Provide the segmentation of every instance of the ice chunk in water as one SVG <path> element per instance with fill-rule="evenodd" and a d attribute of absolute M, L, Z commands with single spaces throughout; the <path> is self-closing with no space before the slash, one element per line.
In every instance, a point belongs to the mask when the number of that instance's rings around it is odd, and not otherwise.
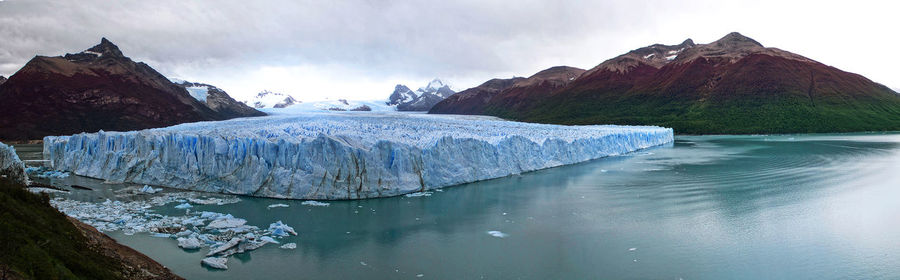
<path fill-rule="evenodd" d="M 215 229 L 220 229 L 237 228 L 243 226 L 247 221 L 243 219 L 239 218 L 235 218 L 229 214 L 229 215 L 224 216 L 214 220 L 207 225 L 206 228 Z"/>
<path fill-rule="evenodd" d="M 226 270 L 227 268 L 227 258 L 215 257 L 207 257 L 202 260 L 201 263 L 212 268 L 221 269 Z"/>
<path fill-rule="evenodd" d="M 507 237 L 509 235 L 500 231 L 491 230 L 493 231 L 491 231 L 487 231 L 488 234 L 494 237 L 503 238 Z"/>
<path fill-rule="evenodd" d="M 140 192 L 150 194 L 154 194 L 154 193 L 162 191 L 162 188 L 155 188 L 151 187 L 148 185 L 144 185 L 140 190 Z"/>
<path fill-rule="evenodd" d="M 414 193 L 406 194 L 405 197 L 423 197 L 430 196 L 434 193 L 430 192 L 416 192 Z"/>
<path fill-rule="evenodd" d="M 272 233 L 272 235 L 277 236 L 283 236 L 281 237 L 292 235 L 297 235 L 297 232 L 291 227 L 287 225 L 282 223 L 280 220 L 276 222 L 271 224 L 270 223 L 269 229 Z"/>
<path fill-rule="evenodd" d="M 180 237 L 176 240 L 178 241 L 178 246 L 184 249 L 197 249 L 201 248 L 202 244 L 201 244 L 200 240 L 195 237 L 190 237 L 186 238 L 184 237 Z"/>
<path fill-rule="evenodd" d="M 309 200 L 301 203 L 301 205 L 310 206 L 328 206 L 331 204 L 329 203 L 320 202 L 316 201 Z"/>

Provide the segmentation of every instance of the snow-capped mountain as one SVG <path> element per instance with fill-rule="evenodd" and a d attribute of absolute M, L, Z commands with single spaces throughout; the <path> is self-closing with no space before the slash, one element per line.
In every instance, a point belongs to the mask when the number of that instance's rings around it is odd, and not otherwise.
<path fill-rule="evenodd" d="M 198 101 L 205 104 L 214 111 L 226 116 L 231 117 L 263 116 L 266 114 L 249 107 L 245 103 L 234 100 L 228 93 L 221 89 L 211 85 L 202 83 L 195 83 L 177 79 L 170 78 L 171 81 L 177 85 L 184 87 L 190 95 Z"/>
<path fill-rule="evenodd" d="M 396 85 L 394 91 L 390 96 L 387 105 L 396 106 L 398 111 L 427 111 L 438 102 L 456 93 L 449 86 L 444 84 L 440 79 L 433 79 L 426 87 L 421 87 L 415 91 L 410 90 L 407 86 L 400 84 Z"/>
<path fill-rule="evenodd" d="M 257 109 L 268 108 L 284 108 L 301 102 L 291 96 L 287 94 L 273 92 L 265 90 L 256 95 L 253 99 L 242 102 Z"/>

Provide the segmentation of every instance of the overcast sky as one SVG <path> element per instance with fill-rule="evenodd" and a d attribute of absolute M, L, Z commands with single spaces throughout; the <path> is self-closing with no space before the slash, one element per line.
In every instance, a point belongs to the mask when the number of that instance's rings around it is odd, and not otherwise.
<path fill-rule="evenodd" d="M 90 48 L 106 36 L 134 60 L 145 62 L 167 76 L 208 83 L 221 87 L 240 100 L 264 89 L 288 93 L 306 101 L 337 98 L 360 99 L 385 99 L 399 82 L 415 89 L 426 84 L 432 78 L 439 77 L 459 91 L 495 77 L 527 76 L 551 66 L 562 65 L 590 68 L 609 58 L 652 43 L 677 44 L 689 37 L 699 44 L 711 42 L 735 30 L 770 47 L 778 47 L 869 78 L 893 88 L 900 88 L 900 57 L 894 53 L 900 44 L 898 4 L 893 1 L 721 1 L 500 1 L 375 1 L 318 0 L 314 1 L 116 1 L 97 0 L 61 1 L 0 0 L 0 75 L 10 76 L 35 55 L 58 55 Z"/>

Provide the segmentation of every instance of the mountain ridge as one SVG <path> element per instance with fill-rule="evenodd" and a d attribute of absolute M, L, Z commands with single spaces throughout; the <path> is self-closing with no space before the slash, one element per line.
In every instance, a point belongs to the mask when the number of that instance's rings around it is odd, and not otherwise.
<path fill-rule="evenodd" d="M 186 89 L 174 83 L 145 63 L 134 61 L 127 57 L 109 40 L 103 38 L 100 43 L 82 52 L 53 57 L 35 56 L 0 87 L 0 97 L 5 101 L 0 104 L 0 140 L 34 140 L 50 135 L 62 135 L 103 130 L 133 130 L 167 126 L 187 122 L 229 119 L 232 115 L 224 115 L 191 96 Z"/>
<path fill-rule="evenodd" d="M 432 113 L 448 112 L 491 115 L 520 121 L 561 124 L 606 124 L 657 125 L 675 128 L 678 133 L 709 134 L 839 132 L 881 130 L 900 130 L 900 97 L 892 90 L 860 75 L 843 71 L 797 54 L 763 45 L 755 40 L 735 32 L 707 44 L 695 44 L 689 39 L 678 45 L 656 44 L 633 50 L 603 62 L 585 72 L 567 85 L 548 94 L 526 92 L 521 94 L 544 97 L 521 102 L 513 102 L 508 98 L 494 97 L 479 111 L 460 111 L 438 103 Z"/>

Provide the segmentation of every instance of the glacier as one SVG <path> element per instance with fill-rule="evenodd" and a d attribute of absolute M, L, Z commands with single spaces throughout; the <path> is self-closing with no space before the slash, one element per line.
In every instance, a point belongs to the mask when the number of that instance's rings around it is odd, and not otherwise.
<path fill-rule="evenodd" d="M 610 125 L 568 126 L 512 122 L 491 117 L 365 112 L 341 113 L 311 113 L 183 124 L 164 128 L 125 132 L 103 132 L 45 137 L 43 155 L 53 169 L 114 182 L 125 182 L 208 192 L 291 199 L 341 200 L 396 196 L 607 157 L 674 142 L 673 129 L 653 126 L 622 126 Z"/>
<path fill-rule="evenodd" d="M 21 161 L 13 147 L 0 142 L 0 177 L 9 179 L 16 183 L 29 184 L 30 181 L 26 173 L 26 168 L 23 162 Z"/>

